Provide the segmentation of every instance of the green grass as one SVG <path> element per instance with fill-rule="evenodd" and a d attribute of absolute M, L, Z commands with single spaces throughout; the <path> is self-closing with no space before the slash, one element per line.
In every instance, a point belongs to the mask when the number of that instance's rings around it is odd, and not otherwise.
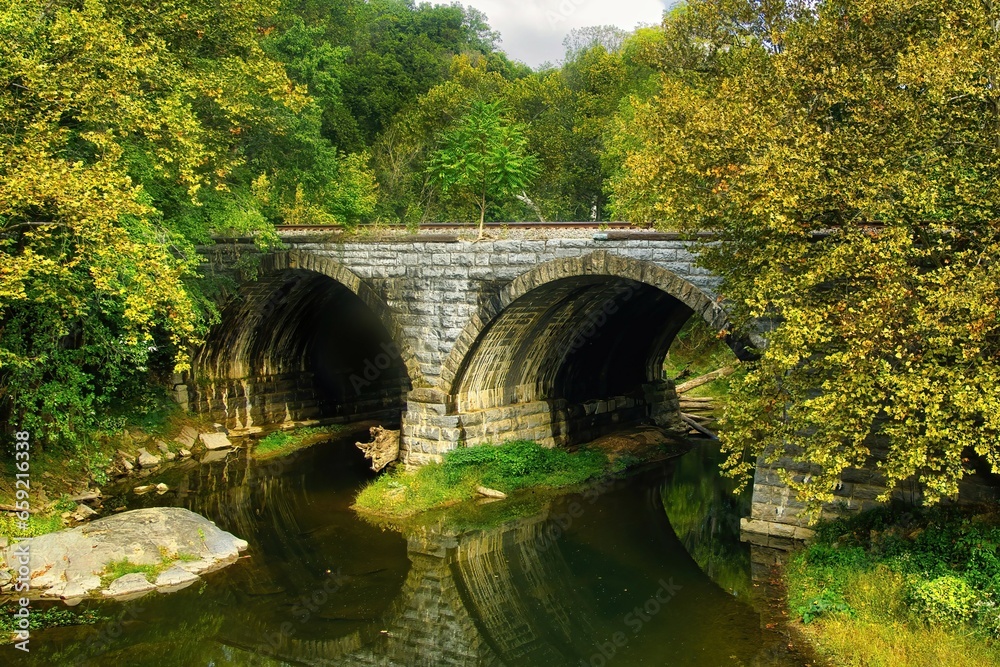
<path fill-rule="evenodd" d="M 698 316 L 693 316 L 677 335 L 669 350 L 664 362 L 664 371 L 667 377 L 673 379 L 683 375 L 678 383 L 701 376 L 715 370 L 734 364 L 737 360 L 731 349 Z M 729 378 L 721 378 L 691 390 L 686 395 L 693 397 L 704 397 L 723 398 L 729 394 Z"/>
<path fill-rule="evenodd" d="M 115 580 L 128 574 L 139 573 L 143 574 L 150 582 L 154 582 L 157 576 L 168 569 L 177 562 L 188 562 L 200 560 L 199 556 L 185 552 L 171 553 L 166 548 L 161 546 L 160 551 L 161 562 L 154 564 L 139 564 L 133 563 L 126 558 L 106 564 L 101 574 L 102 584 L 106 585 Z M 204 537 L 199 527 L 199 534 Z"/>
<path fill-rule="evenodd" d="M 604 453 L 585 449 L 574 453 L 559 449 L 549 449 L 531 441 L 514 441 L 499 445 L 485 445 L 456 449 L 446 455 L 442 463 L 424 466 L 414 471 L 399 469 L 381 476 L 363 489 L 356 499 L 355 508 L 386 516 L 403 517 L 477 497 L 476 487 L 481 485 L 507 493 L 527 488 L 558 488 L 582 483 L 612 469 Z"/>
<path fill-rule="evenodd" d="M 143 565 L 133 563 L 126 558 L 121 560 L 109 562 L 105 567 L 101 574 L 102 584 L 105 586 L 123 576 L 130 574 L 138 573 L 142 574 L 151 582 L 155 581 L 156 577 L 168 567 L 170 563 L 164 562 L 157 564 L 147 564 Z"/>
<path fill-rule="evenodd" d="M 262 438 L 257 444 L 253 451 L 255 458 L 266 458 L 281 455 L 293 451 L 323 435 L 333 435 L 344 428 L 336 424 L 331 426 L 301 428 L 290 431 L 275 431 Z"/>
<path fill-rule="evenodd" d="M 975 666 L 1000 664 L 1000 515 L 994 508 L 978 513 L 954 508 L 919 510 L 897 507 L 876 509 L 848 519 L 821 525 L 815 541 L 792 558 L 785 570 L 789 608 L 821 653 L 839 665 Z"/>
<path fill-rule="evenodd" d="M 64 527 L 60 514 L 40 515 L 36 514 L 29 516 L 26 530 L 22 530 L 18 525 L 19 521 L 14 515 L 2 514 L 0 518 L 0 536 L 11 537 L 34 537 L 58 531 Z"/>

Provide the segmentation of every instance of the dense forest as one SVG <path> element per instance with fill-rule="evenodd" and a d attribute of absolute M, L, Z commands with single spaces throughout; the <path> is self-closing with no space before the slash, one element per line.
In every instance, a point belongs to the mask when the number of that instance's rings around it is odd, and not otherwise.
<path fill-rule="evenodd" d="M 1000 86 L 997 9 L 991 1 L 925 0 L 690 0 L 670 11 L 661 25 L 630 32 L 601 26 L 571 33 L 563 62 L 534 70 L 507 58 L 483 14 L 463 7 L 390 0 L 183 0 L 139 4 L 129 0 L 7 0 L 0 16 L 0 418 L 76 452 L 89 432 L 119 428 L 124 417 L 149 405 L 156 377 L 186 369 L 189 352 L 217 317 L 212 282 L 199 275 L 196 247 L 216 234 L 254 235 L 262 246 L 277 242 L 274 225 L 302 223 L 344 226 L 436 221 L 625 219 L 687 231 L 707 231 L 728 242 L 707 247 L 703 261 L 720 276 L 735 326 L 772 322 L 762 360 L 737 379 L 724 426 L 733 470 L 748 470 L 758 454 L 779 454 L 792 436 L 825 472 L 796 487 L 812 499 L 828 499 L 844 468 L 866 460 L 872 433 L 891 436 L 890 485 L 916 474 L 929 484 L 931 499 L 953 494 L 970 450 L 995 466 L 1000 460 L 999 188 Z"/>
<path fill-rule="evenodd" d="M 72 443 L 101 422 L 112 403 L 146 394 L 146 370 L 184 369 L 188 352 L 215 317 L 210 284 L 197 275 L 195 246 L 218 234 L 254 234 L 262 245 L 276 242 L 274 224 L 355 225 L 486 219 L 597 219 L 606 215 L 604 134 L 623 96 L 650 83 L 649 47 L 660 33 L 652 29 L 629 38 L 613 27 L 578 31 L 569 37 L 566 63 L 535 72 L 498 51 L 499 38 L 476 9 L 397 0 L 187 1 L 150 5 L 125 0 L 6 3 L 0 14 L 0 228 L 0 407 L 44 440 Z M 467 197 L 467 174 L 449 170 L 443 137 L 477 106 L 492 111 L 495 141 L 512 143 L 508 161 L 496 166 L 516 171 L 513 186 L 476 201 Z"/>

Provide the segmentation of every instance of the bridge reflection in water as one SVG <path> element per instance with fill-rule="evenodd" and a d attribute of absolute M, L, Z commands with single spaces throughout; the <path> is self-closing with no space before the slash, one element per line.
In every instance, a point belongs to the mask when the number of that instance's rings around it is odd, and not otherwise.
<path fill-rule="evenodd" d="M 320 665 L 479 666 L 804 664 L 786 651 L 784 638 L 769 630 L 745 598 L 749 589 L 749 556 L 731 541 L 721 548 L 711 542 L 730 538 L 739 513 L 720 509 L 720 484 L 702 481 L 715 470 L 693 454 L 675 464 L 675 469 L 659 468 L 629 479 L 597 484 L 571 496 L 506 501 L 459 512 L 445 512 L 389 529 L 361 520 L 348 508 L 365 463 L 349 457 L 348 443 L 333 443 L 306 450 L 278 464 L 256 464 L 243 458 L 177 471 L 170 500 L 212 517 L 222 527 L 248 539 L 252 557 L 211 577 L 203 588 L 135 602 L 142 607 L 119 637 L 96 644 L 87 637 L 107 630 L 56 629 L 39 635 L 42 664 L 161 665 Z M 680 513 L 681 537 L 673 530 L 663 499 Z M 720 587 L 692 557 L 693 552 L 720 581 Z M 531 512 L 521 518 L 507 518 L 514 510 Z"/>

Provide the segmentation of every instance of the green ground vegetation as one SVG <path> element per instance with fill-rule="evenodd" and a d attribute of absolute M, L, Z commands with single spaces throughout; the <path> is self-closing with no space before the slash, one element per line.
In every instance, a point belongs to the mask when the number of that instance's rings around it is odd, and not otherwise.
<path fill-rule="evenodd" d="M 106 585 L 127 574 L 139 573 L 144 575 L 150 582 L 154 582 L 157 576 L 168 569 L 177 562 L 190 562 L 200 559 L 197 555 L 186 553 L 170 553 L 161 546 L 160 553 L 160 562 L 151 564 L 136 564 L 126 558 L 107 563 L 101 573 L 102 584 Z"/>
<path fill-rule="evenodd" d="M 253 450 L 253 456 L 258 459 L 263 459 L 285 455 L 303 447 L 320 442 L 325 438 L 344 430 L 341 425 L 329 425 L 328 426 L 306 427 L 285 431 L 286 430 L 273 431 L 258 441 Z"/>
<path fill-rule="evenodd" d="M 712 331 L 699 316 L 694 314 L 678 333 L 664 360 L 664 372 L 668 378 L 680 383 L 737 363 L 738 359 L 716 331 Z M 686 395 L 693 397 L 712 397 L 722 402 L 728 394 L 730 386 L 730 377 L 723 377 L 689 391 Z"/>
<path fill-rule="evenodd" d="M 785 570 L 789 608 L 817 649 L 837 665 L 930 667 L 939 665 L 970 666 L 1000 665 L 1000 515 L 994 506 L 979 511 L 950 507 L 925 510 L 901 507 L 881 507 L 848 519 L 820 524 L 815 541 L 791 558 Z"/>
<path fill-rule="evenodd" d="M 576 485 L 610 471 L 614 465 L 602 451 L 583 449 L 575 452 L 546 448 L 533 441 L 512 441 L 501 445 L 484 445 L 456 449 L 446 454 L 442 463 L 424 466 L 414 471 L 398 469 L 381 476 L 364 488 L 356 498 L 355 508 L 383 516 L 403 517 L 477 497 L 477 485 L 509 493 L 528 488 L 555 488 Z"/>

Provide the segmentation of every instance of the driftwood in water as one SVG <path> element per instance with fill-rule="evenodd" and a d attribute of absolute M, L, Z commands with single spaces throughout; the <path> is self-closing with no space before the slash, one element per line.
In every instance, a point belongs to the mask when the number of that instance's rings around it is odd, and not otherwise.
<path fill-rule="evenodd" d="M 681 384 L 676 387 L 677 394 L 681 394 L 720 378 L 730 375 L 736 370 L 735 366 L 727 366 Z"/>
<path fill-rule="evenodd" d="M 399 458 L 400 431 L 387 430 L 378 425 L 370 429 L 370 434 L 373 442 L 367 443 L 357 442 L 356 446 L 363 452 L 366 458 L 372 460 L 372 470 L 378 472 Z"/>

